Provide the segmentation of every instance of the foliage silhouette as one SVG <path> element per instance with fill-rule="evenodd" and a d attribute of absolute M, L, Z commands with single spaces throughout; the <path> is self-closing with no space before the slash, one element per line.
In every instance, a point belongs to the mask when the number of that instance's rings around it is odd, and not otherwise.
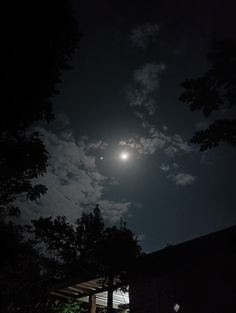
<path fill-rule="evenodd" d="M 236 117 L 235 113 L 236 101 L 236 41 L 225 40 L 223 41 L 214 41 L 208 54 L 208 60 L 210 63 L 210 68 L 202 77 L 195 79 L 189 79 L 182 83 L 182 87 L 186 90 L 180 95 L 180 100 L 188 104 L 191 111 L 200 110 L 204 116 L 213 118 L 208 127 L 195 133 L 191 140 L 194 143 L 199 145 L 201 151 L 213 148 L 224 142 L 233 146 L 236 146 Z"/>
<path fill-rule="evenodd" d="M 14 1 L 14 11 L 12 1 L 4 1 L 3 10 L 5 16 L 4 25 L 6 31 L 2 40 L 3 52 L 2 61 L 2 75 L 4 79 L 4 84 L 2 90 L 2 96 L 4 103 L 0 117 L 0 212 L 2 217 L 8 214 L 19 213 L 19 209 L 13 207 L 13 202 L 20 194 L 26 194 L 29 200 L 34 200 L 46 192 L 46 187 L 41 185 L 34 185 L 31 180 L 45 174 L 48 155 L 39 133 L 31 129 L 35 122 L 52 119 L 52 97 L 60 92 L 55 88 L 60 81 L 61 71 L 69 68 L 68 63 L 77 44 L 79 38 L 69 2 L 65 0 L 59 1 L 53 0 L 49 1 L 43 0 L 25 1 Z"/>
<path fill-rule="evenodd" d="M 79 253 L 80 264 L 81 268 L 85 274 L 89 276 L 92 275 L 96 275 L 97 269 L 99 265 L 97 258 L 98 250 L 100 243 L 103 239 L 105 227 L 104 221 L 100 210 L 98 206 L 96 206 L 92 213 L 83 213 L 80 218 L 77 219 L 76 224 L 76 248 Z"/>
<path fill-rule="evenodd" d="M 32 226 L 29 231 L 35 235 L 36 243 L 44 243 L 46 249 L 45 254 L 51 257 L 56 264 L 57 271 L 54 276 L 60 281 L 64 280 L 67 284 L 71 278 L 85 279 L 98 278 L 102 277 L 101 284 L 107 284 L 109 292 L 108 311 L 112 312 L 112 294 L 115 287 L 115 279 L 118 279 L 122 285 L 127 284 L 127 280 L 128 270 L 137 256 L 141 253 L 141 249 L 137 239 L 134 235 L 132 231 L 123 226 L 121 228 L 113 227 L 106 227 L 99 208 L 97 206 L 92 213 L 84 213 L 77 221 L 75 226 L 66 222 L 65 217 L 57 217 L 56 219 L 48 218 L 41 218 L 32 222 Z"/>
<path fill-rule="evenodd" d="M 113 227 L 109 227 L 104 230 L 103 238 L 99 245 L 97 250 L 98 252 L 99 271 L 101 276 L 105 278 L 102 284 L 106 283 L 108 286 L 108 292 L 107 313 L 113 313 L 113 291 L 115 288 L 115 279 L 120 281 L 125 288 L 128 283 L 128 272 L 132 265 L 135 259 L 140 255 L 141 251 L 137 238 L 135 238 L 131 230 L 127 229 L 126 227 L 122 226 L 121 228 Z"/>
<path fill-rule="evenodd" d="M 37 220 L 33 220 L 31 225 L 28 226 L 28 232 L 32 234 L 34 239 L 33 242 L 34 246 L 41 251 L 40 253 L 45 256 L 44 265 L 48 274 L 50 282 L 62 281 L 67 278 L 67 279 L 76 273 L 74 272 L 78 262 L 77 252 L 76 248 L 75 231 L 73 226 L 67 222 L 65 217 L 58 217 L 53 220 L 51 217 L 47 218 L 42 218 L 42 217 Z"/>
<path fill-rule="evenodd" d="M 54 0 L 49 1 L 43 0 L 27 1 L 3 1 L 2 10 L 4 17 L 4 28 L 5 32 L 2 38 L 2 62 L 1 66 L 3 79 L 2 94 L 2 104 L 0 118 L 0 235 L 1 255 L 0 286 L 1 290 L 0 307 L 1 312 L 11 313 L 48 312 L 47 289 L 55 275 L 54 262 L 40 255 L 33 247 L 29 240 L 24 239 L 22 227 L 8 221 L 7 217 L 20 214 L 20 209 L 14 205 L 14 201 L 24 195 L 30 200 L 35 200 L 45 193 L 48 188 L 40 184 L 35 184 L 34 180 L 46 172 L 48 155 L 40 135 L 34 128 L 35 122 L 49 121 L 53 118 L 52 109 L 52 97 L 58 93 L 57 86 L 60 81 L 61 72 L 69 68 L 68 63 L 77 45 L 79 38 L 69 2 L 65 0 L 58 1 Z"/>
<path fill-rule="evenodd" d="M 29 313 L 32 312 L 43 312 L 42 307 L 46 298 L 46 285 L 41 270 L 40 258 L 36 251 L 32 247 L 32 245 L 24 240 L 21 227 L 15 225 L 11 222 L 7 223 L 0 221 L 0 234 L 1 256 L 0 265 L 1 269 L 0 274 L 0 286 L 1 290 L 0 297 L 0 311 L 12 313 L 19 312 Z"/>

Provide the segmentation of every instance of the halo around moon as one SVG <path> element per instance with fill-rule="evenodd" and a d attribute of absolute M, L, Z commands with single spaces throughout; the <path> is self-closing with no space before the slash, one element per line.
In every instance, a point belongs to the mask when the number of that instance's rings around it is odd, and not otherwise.
<path fill-rule="evenodd" d="M 130 154 L 128 152 L 124 151 L 120 153 L 119 158 L 121 161 L 126 161 L 130 158 Z"/>

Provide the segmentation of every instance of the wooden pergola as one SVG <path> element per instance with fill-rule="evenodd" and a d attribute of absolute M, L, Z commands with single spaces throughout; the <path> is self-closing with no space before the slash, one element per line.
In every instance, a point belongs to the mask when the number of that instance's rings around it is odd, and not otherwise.
<path fill-rule="evenodd" d="M 58 297 L 76 300 L 80 300 L 80 301 L 89 303 L 89 313 L 96 313 L 96 306 L 107 307 L 107 293 L 108 287 L 106 283 L 101 284 L 102 278 L 93 279 L 84 281 L 78 281 L 74 282 L 69 285 L 55 289 L 49 293 Z M 113 298 L 113 308 L 116 309 L 127 307 L 128 309 L 129 303 L 129 298 L 128 294 L 120 290 L 121 285 L 119 281 L 117 280 L 114 285 Z"/>

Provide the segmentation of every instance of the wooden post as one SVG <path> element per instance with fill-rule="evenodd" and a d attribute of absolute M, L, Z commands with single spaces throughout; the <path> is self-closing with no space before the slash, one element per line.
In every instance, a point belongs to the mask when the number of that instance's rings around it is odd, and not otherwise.
<path fill-rule="evenodd" d="M 96 313 L 96 295 L 90 295 L 89 298 L 89 311 L 87 312 L 92 313 Z"/>
<path fill-rule="evenodd" d="M 111 274 L 108 278 L 108 284 L 107 301 L 107 313 L 113 313 L 113 280 L 114 280 L 112 275 Z"/>

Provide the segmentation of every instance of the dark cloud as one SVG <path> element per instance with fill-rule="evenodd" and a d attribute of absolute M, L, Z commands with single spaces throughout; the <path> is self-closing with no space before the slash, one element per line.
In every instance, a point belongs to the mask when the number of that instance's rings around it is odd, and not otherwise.
<path fill-rule="evenodd" d="M 132 41 L 133 45 L 139 48 L 143 49 L 147 48 L 148 44 L 155 41 L 158 34 L 159 34 L 160 28 L 158 24 L 155 24 L 147 23 L 145 24 L 144 24 L 132 29 L 130 33 L 130 40 Z"/>
<path fill-rule="evenodd" d="M 144 94 L 147 95 L 155 91 L 159 88 L 159 83 L 160 77 L 162 73 L 166 69 L 166 65 L 162 63 L 147 63 L 139 69 L 137 69 L 134 73 L 134 80 L 139 84 L 142 89 Z"/>
<path fill-rule="evenodd" d="M 129 88 L 128 95 L 129 102 L 130 106 L 135 106 L 144 109 L 148 114 L 150 116 L 154 115 L 156 108 L 156 101 L 154 95 L 155 92 L 159 89 L 160 79 L 162 72 L 164 72 L 166 67 L 163 63 L 158 64 L 156 63 L 147 63 L 138 69 L 134 71 L 134 84 Z"/>

